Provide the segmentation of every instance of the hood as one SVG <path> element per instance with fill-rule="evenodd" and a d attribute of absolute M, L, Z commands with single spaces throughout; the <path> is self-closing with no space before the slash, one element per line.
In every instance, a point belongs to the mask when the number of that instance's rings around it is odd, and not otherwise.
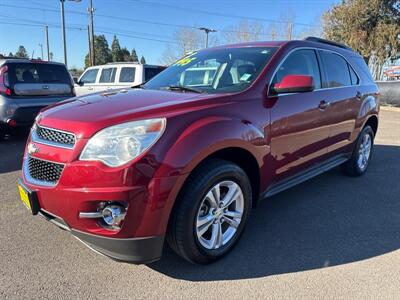
<path fill-rule="evenodd" d="M 69 131 L 75 133 L 78 138 L 89 138 L 96 132 L 103 128 L 121 123 L 140 119 L 156 117 L 165 117 L 190 110 L 218 105 L 219 101 L 203 101 L 210 99 L 219 99 L 225 95 L 200 94 L 168 91 L 137 89 L 128 91 L 126 90 L 119 90 L 107 93 L 92 94 L 71 99 L 49 107 L 42 112 L 38 119 L 38 124 L 44 126 Z"/>

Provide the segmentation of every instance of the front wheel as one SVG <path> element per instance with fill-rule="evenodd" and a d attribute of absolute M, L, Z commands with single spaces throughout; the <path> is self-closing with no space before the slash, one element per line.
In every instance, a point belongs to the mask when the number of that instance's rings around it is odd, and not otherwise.
<path fill-rule="evenodd" d="M 190 177 L 184 187 L 172 214 L 169 226 L 167 238 L 170 246 L 176 253 L 190 262 L 204 264 L 212 262 L 220 258 L 233 248 L 243 231 L 252 207 L 252 192 L 250 183 L 246 174 L 238 165 L 222 160 L 210 160 L 198 168 Z"/>
<path fill-rule="evenodd" d="M 366 173 L 369 164 L 371 159 L 374 142 L 374 133 L 371 127 L 367 125 L 360 133 L 351 157 L 348 161 L 341 166 L 342 171 L 346 174 L 352 176 L 360 176 Z"/>

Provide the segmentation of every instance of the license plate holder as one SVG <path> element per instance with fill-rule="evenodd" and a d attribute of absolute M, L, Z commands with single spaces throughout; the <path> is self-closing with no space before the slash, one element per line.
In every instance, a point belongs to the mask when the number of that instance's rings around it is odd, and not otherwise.
<path fill-rule="evenodd" d="M 31 190 L 25 186 L 21 180 L 18 180 L 18 187 L 20 198 L 24 205 L 31 211 L 32 215 L 37 215 L 40 209 L 37 194 L 36 192 Z"/>

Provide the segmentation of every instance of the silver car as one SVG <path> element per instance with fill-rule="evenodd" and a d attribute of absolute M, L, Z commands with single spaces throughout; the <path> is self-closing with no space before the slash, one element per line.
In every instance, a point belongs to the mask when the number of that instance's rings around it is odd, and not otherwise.
<path fill-rule="evenodd" d="M 32 125 L 36 116 L 41 109 L 49 105 L 75 96 L 73 81 L 64 64 L 37 60 L 20 59 L 10 58 L 10 59 L 0 59 L 0 141 L 4 138 L 6 134 L 19 127 L 28 127 Z"/>

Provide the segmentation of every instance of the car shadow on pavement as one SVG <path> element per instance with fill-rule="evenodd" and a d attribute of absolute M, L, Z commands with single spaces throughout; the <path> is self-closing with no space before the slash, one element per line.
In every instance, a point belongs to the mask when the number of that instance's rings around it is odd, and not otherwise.
<path fill-rule="evenodd" d="M 29 130 L 21 130 L 8 137 L 3 141 L 0 141 L 0 174 L 16 171 L 21 169 L 23 157 L 23 154 L 27 137 L 28 138 Z"/>
<path fill-rule="evenodd" d="M 400 249 L 400 146 L 375 145 L 372 162 L 366 176 L 353 178 L 342 175 L 338 168 L 266 200 L 261 201 L 257 208 L 253 210 L 248 226 L 238 245 L 224 258 L 213 264 L 205 266 L 192 265 L 175 255 L 169 247 L 165 247 L 162 260 L 149 265 L 152 269 L 174 278 L 192 281 L 232 280 L 263 277 L 267 276 L 322 268 L 360 261 Z"/>

